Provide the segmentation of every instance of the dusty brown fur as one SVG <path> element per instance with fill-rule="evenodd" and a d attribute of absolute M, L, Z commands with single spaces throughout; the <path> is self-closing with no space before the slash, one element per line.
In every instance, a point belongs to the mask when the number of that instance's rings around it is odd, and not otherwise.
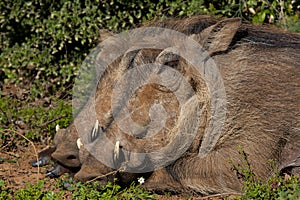
<path fill-rule="evenodd" d="M 240 25 L 238 20 L 226 20 L 222 21 L 206 16 L 196 16 L 186 19 L 168 20 L 149 23 L 147 26 L 155 26 L 173 29 L 189 35 L 205 47 L 219 67 L 225 86 L 227 99 L 227 116 L 221 136 L 211 152 L 202 159 L 198 155 L 203 136 L 210 122 L 210 101 L 208 89 L 201 77 L 195 77 L 193 70 L 183 59 L 174 60 L 173 67 L 181 73 L 193 85 L 196 92 L 197 102 L 200 107 L 200 125 L 196 137 L 187 152 L 174 162 L 165 168 L 153 172 L 144 185 L 149 190 L 192 191 L 205 194 L 214 193 L 240 191 L 241 181 L 231 169 L 228 159 L 231 158 L 236 165 L 241 162 L 241 157 L 238 153 L 237 148 L 240 144 L 247 155 L 255 174 L 262 178 L 267 178 L 270 174 L 270 167 L 269 160 L 272 159 L 283 168 L 291 163 L 293 159 L 299 162 L 300 92 L 300 35 L 284 33 L 278 30 L 245 24 Z M 147 49 L 134 52 L 129 52 L 110 66 L 98 84 L 96 96 L 96 104 L 97 118 L 105 130 L 106 136 L 114 143 L 119 139 L 123 149 L 140 152 L 150 152 L 161 148 L 174 139 L 174 135 L 172 135 L 182 117 L 178 111 L 178 103 L 172 92 L 161 86 L 153 84 L 145 85 L 129 99 L 128 106 L 133 119 L 136 123 L 144 125 L 149 123 L 149 109 L 154 102 L 164 105 L 170 117 L 166 122 L 164 129 L 153 137 L 143 139 L 143 134 L 134 136 L 125 133 L 119 130 L 111 115 L 111 92 L 115 83 L 129 67 L 137 67 L 144 63 L 153 63 L 162 50 Z M 100 163 L 89 153 L 82 150 L 80 157 L 82 168 L 75 177 L 81 180 L 86 180 L 113 170 Z M 53 157 L 62 161 L 55 152 Z M 134 180 L 136 176 L 128 178 Z M 167 155 L 161 154 L 162 158 Z M 222 44 L 222 39 L 226 40 Z"/>
<path fill-rule="evenodd" d="M 76 144 L 76 141 L 79 137 L 75 126 L 73 122 L 67 129 L 62 129 L 58 130 L 55 136 L 54 140 L 54 144 L 56 149 L 52 156 L 56 160 L 61 164 L 67 167 L 75 168 L 80 167 L 81 164 L 79 160 L 79 151 Z"/>

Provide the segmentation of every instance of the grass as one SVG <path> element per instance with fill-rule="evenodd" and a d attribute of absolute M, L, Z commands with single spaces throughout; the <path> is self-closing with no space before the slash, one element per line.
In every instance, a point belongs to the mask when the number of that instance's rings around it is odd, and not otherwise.
<path fill-rule="evenodd" d="M 87 183 L 75 182 L 71 179 L 65 177 L 57 180 L 56 191 L 48 191 L 45 185 L 46 179 L 41 180 L 37 183 L 33 185 L 27 183 L 27 186 L 16 191 L 9 187 L 4 180 L 0 180 L 0 199 L 18 199 L 22 200 L 27 199 L 37 199 L 58 200 L 66 197 L 69 190 L 71 193 L 71 198 L 76 200 L 93 199 L 130 199 L 134 200 L 151 199 L 158 199 L 157 196 L 143 189 L 138 185 L 133 184 L 129 187 L 125 188 L 121 188 L 120 186 L 110 182 L 103 186 L 100 185 L 96 182 Z M 235 199 L 263 199 L 286 200 L 286 199 L 293 200 L 299 199 L 300 195 L 300 179 L 294 176 L 285 176 L 283 177 L 278 174 L 269 179 L 266 183 L 263 183 L 259 180 L 254 181 L 252 177 L 244 182 L 243 195 L 235 197 Z M 250 171 L 246 172 L 250 174 Z"/>
<path fill-rule="evenodd" d="M 41 180 L 37 183 L 33 185 L 29 184 L 25 187 L 15 191 L 7 186 L 5 181 L 3 180 L 0 181 L 0 199 L 5 199 L 28 200 L 32 199 L 55 200 L 59 200 L 67 197 L 69 190 L 71 193 L 71 198 L 76 200 L 95 199 L 104 199 L 102 200 L 111 199 L 122 199 L 126 200 L 129 199 L 133 200 L 148 199 L 156 199 L 155 195 L 154 195 L 143 189 L 138 185 L 133 184 L 129 187 L 125 188 L 121 188 L 120 186 L 113 183 L 108 182 L 106 185 L 102 186 L 95 182 L 87 183 L 75 182 L 70 178 L 65 175 L 62 179 L 58 179 L 56 182 L 57 191 L 48 191 L 45 185 L 46 179 Z"/>
<path fill-rule="evenodd" d="M 244 181 L 243 188 L 242 187 L 243 192 L 242 196 L 236 199 L 241 199 L 245 200 L 250 199 L 256 199 L 261 200 L 266 199 L 287 200 L 285 199 L 294 200 L 298 200 L 300 197 L 300 178 L 296 176 L 291 176 L 286 174 L 282 174 L 276 169 L 277 167 L 271 159 L 270 164 L 274 175 L 264 182 L 259 179 L 255 174 L 251 168 L 250 164 L 248 160 L 247 155 L 243 150 L 242 147 L 239 147 L 238 150 L 242 158 L 243 162 L 240 166 L 232 165 L 232 170 L 236 172 Z"/>
<path fill-rule="evenodd" d="M 44 102 L 31 102 L 27 100 L 23 101 L 13 98 L 5 96 L 5 97 L 0 98 L 0 140 L 1 138 L 0 146 L 2 147 L 8 144 L 10 145 L 6 147 L 14 147 L 15 143 L 20 143 L 24 144 L 25 140 L 17 138 L 18 136 L 13 133 L 17 130 L 21 130 L 25 136 L 29 139 L 33 141 L 48 141 L 54 136 L 55 132 L 55 127 L 57 123 L 62 127 L 67 127 L 70 123 L 72 119 L 72 109 L 71 104 L 67 102 L 53 97 L 48 101 L 51 101 L 50 106 Z"/>

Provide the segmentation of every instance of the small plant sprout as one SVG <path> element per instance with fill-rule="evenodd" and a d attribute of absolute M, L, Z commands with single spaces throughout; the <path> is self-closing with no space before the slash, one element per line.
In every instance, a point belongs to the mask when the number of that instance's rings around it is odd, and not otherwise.
<path fill-rule="evenodd" d="M 145 180 L 143 177 L 139 177 L 141 178 L 138 178 L 138 181 L 141 185 L 144 184 Z"/>

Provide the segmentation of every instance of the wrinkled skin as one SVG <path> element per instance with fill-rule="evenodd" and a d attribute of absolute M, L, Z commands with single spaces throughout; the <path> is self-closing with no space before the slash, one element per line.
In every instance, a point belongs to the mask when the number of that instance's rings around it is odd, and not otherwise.
<path fill-rule="evenodd" d="M 75 125 L 72 123 L 67 129 L 63 130 L 65 132 L 60 134 L 60 136 L 55 138 L 54 142 L 56 145 L 56 149 L 55 151 L 51 156 L 60 163 L 68 167 L 74 168 L 79 167 L 80 167 L 81 164 L 79 160 L 79 150 L 77 146 L 76 142 L 78 138 L 78 134 Z"/>
<path fill-rule="evenodd" d="M 79 169 L 81 165 L 79 158 L 79 150 L 77 146 L 76 142 L 78 138 L 78 134 L 74 125 L 75 124 L 71 124 L 67 129 L 61 129 L 57 126 L 56 134 L 54 138 L 53 145 L 40 152 L 38 156 L 40 160 L 36 161 L 33 161 L 32 164 L 33 167 L 41 166 L 49 164 L 50 160 L 54 159 L 55 165 L 53 169 L 47 172 L 46 176 L 53 177 L 58 177 L 65 173 L 71 173 L 69 174 L 76 173 Z"/>
<path fill-rule="evenodd" d="M 170 65 L 181 73 L 195 87 L 197 99 L 193 103 L 200 105 L 200 126 L 194 140 L 185 154 L 171 164 L 146 175 L 122 173 L 122 167 L 126 166 L 126 159 L 134 160 L 134 157 L 126 156 L 121 160 L 117 160 L 120 164 L 119 173 L 109 174 L 116 169 L 111 169 L 100 162 L 83 147 L 79 150 L 76 145 L 76 137 L 69 137 L 76 132 L 73 124 L 67 129 L 71 130 L 65 135 L 70 140 L 61 140 L 57 143 L 69 143 L 62 145 L 58 144 L 52 157 L 67 167 L 81 166 L 80 170 L 75 176 L 78 180 L 85 181 L 101 176 L 100 181 L 105 182 L 115 177 L 127 183 L 136 180 L 137 177 L 144 176 L 146 180 L 144 187 L 150 190 L 183 192 L 190 191 L 204 194 L 240 191 L 242 182 L 231 169 L 232 165 L 227 161 L 230 157 L 234 165 L 240 165 L 243 161 L 237 147 L 241 145 L 255 174 L 264 179 L 271 175 L 269 160 L 274 160 L 282 173 L 299 174 L 300 168 L 300 68 L 300 35 L 283 33 L 279 30 L 243 24 L 237 19 L 218 20 L 205 16 L 196 16 L 188 19 L 178 20 L 167 20 L 163 22 L 154 22 L 148 25 L 170 28 L 185 33 L 201 44 L 218 66 L 223 79 L 226 92 L 227 104 L 226 120 L 220 137 L 210 153 L 201 159 L 198 155 L 205 132 L 211 119 L 210 100 L 210 95 L 204 80 L 195 76 L 188 64 L 180 58 L 166 53 L 162 50 L 141 50 L 137 52 L 129 52 L 107 70 L 110 72 L 100 79 L 96 94 L 96 105 L 97 117 L 107 137 L 114 143 L 120 140 L 119 154 L 125 149 L 134 150 L 138 152 L 148 152 L 159 149 L 173 139 L 170 131 L 175 126 L 181 126 L 177 119 L 180 118 L 176 98 L 166 90 L 154 84 L 143 86 L 127 103 L 132 112 L 132 117 L 135 122 L 141 124 L 149 124 L 149 108 L 157 101 L 165 107 L 171 118 L 167 119 L 164 130 L 150 139 L 143 139 L 143 132 L 133 137 L 120 132 L 116 123 L 110 116 L 111 108 L 111 92 L 115 82 L 128 68 L 157 61 L 163 64 Z M 106 155 L 112 157 L 116 152 L 112 149 L 107 150 L 97 146 L 99 151 L 112 152 Z M 190 112 L 185 113 L 187 118 L 194 113 L 191 106 Z M 162 152 L 161 158 L 169 156 Z"/>

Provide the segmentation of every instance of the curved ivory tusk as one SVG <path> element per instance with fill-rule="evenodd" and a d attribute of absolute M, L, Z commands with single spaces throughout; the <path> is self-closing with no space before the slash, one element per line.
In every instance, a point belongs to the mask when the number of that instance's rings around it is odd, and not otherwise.
<path fill-rule="evenodd" d="M 58 123 L 55 128 L 56 130 L 57 133 L 60 128 Z"/>
<path fill-rule="evenodd" d="M 81 138 L 78 138 L 76 142 L 78 149 L 80 149 L 83 145 L 83 144 L 81 140 Z"/>
<path fill-rule="evenodd" d="M 92 137 L 92 141 L 97 137 L 99 125 L 99 121 L 97 120 L 96 120 L 92 133 L 91 137 L 92 135 L 91 139 Z"/>
<path fill-rule="evenodd" d="M 120 145 L 120 141 L 116 141 L 116 143 L 114 149 L 114 161 L 116 162 L 119 158 Z"/>

